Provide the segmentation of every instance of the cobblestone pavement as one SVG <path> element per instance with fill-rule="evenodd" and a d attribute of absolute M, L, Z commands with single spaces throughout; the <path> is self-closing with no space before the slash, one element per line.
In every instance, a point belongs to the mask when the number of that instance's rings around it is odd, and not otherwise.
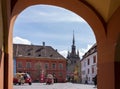
<path fill-rule="evenodd" d="M 15 85 L 14 84 L 13 89 L 98 89 L 93 86 L 95 85 L 90 85 L 80 84 L 66 83 L 56 83 L 49 85 L 44 84 L 46 83 L 32 83 L 32 85 L 25 84 L 23 85 Z"/>

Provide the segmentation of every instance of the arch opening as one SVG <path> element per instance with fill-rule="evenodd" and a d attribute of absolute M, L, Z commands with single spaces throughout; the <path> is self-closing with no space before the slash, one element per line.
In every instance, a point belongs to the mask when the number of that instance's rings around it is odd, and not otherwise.
<path fill-rule="evenodd" d="M 42 14 L 43 14 L 43 13 L 42 12 Z M 27 16 L 28 16 L 28 15 L 27 14 Z M 19 17 L 18 16 L 18 18 L 19 18 Z M 51 22 L 51 21 L 50 20 L 50 22 Z M 88 25 L 88 24 L 87 23 L 87 25 Z M 89 30 L 90 30 L 90 29 L 89 28 Z"/>
<path fill-rule="evenodd" d="M 63 7 L 72 11 L 83 17 L 89 24 L 93 29 L 94 33 L 95 33 L 96 39 L 98 43 L 98 50 L 99 48 L 99 44 L 103 44 L 101 43 L 105 41 L 106 40 L 102 40 L 101 37 L 105 39 L 106 39 L 105 34 L 105 32 L 104 27 L 102 23 L 94 12 L 95 11 L 93 11 L 88 7 L 79 1 L 71 2 L 73 1 L 65 1 L 64 5 L 63 3 L 59 3 L 59 0 L 58 3 L 54 2 L 48 2 L 50 1 L 44 2 L 42 2 L 38 0 L 38 2 L 35 1 L 35 2 L 32 1 L 26 4 L 21 7 L 21 3 L 25 3 L 23 2 L 25 1 L 17 2 L 13 10 L 12 17 L 10 25 L 10 33 L 14 30 L 11 29 L 13 28 L 13 24 L 16 18 L 16 14 L 17 15 L 25 8 L 34 4 L 39 4 L 44 3 L 50 5 L 54 5 Z M 12 36 L 11 35 L 11 33 L 9 36 L 10 41 Z M 70 7 L 74 4 L 77 4 L 75 5 L 73 6 L 75 7 Z M 68 2 L 69 4 L 71 6 L 68 6 Z M 78 8 L 79 8 L 79 10 L 75 10 Z M 13 46 L 8 46 L 11 47 Z M 91 19 L 92 17 L 92 21 Z"/>

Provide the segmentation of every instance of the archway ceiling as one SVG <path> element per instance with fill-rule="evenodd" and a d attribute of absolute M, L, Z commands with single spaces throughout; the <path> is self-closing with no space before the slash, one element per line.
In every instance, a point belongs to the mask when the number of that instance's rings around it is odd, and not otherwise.
<path fill-rule="evenodd" d="M 114 13 L 117 9 L 118 7 L 119 9 L 120 4 L 120 0 L 79 0 L 82 1 L 86 2 L 94 8 L 100 15 L 105 21 L 105 22 L 109 21 L 110 18 Z M 12 10 L 15 4 L 18 0 L 11 0 L 11 6 Z"/>
<path fill-rule="evenodd" d="M 119 9 L 120 4 L 120 0 L 86 0 L 86 2 L 87 2 L 92 6 L 99 12 L 97 13 L 101 13 L 100 14 L 104 19 L 106 22 L 107 22 L 117 9 L 118 7 Z"/>

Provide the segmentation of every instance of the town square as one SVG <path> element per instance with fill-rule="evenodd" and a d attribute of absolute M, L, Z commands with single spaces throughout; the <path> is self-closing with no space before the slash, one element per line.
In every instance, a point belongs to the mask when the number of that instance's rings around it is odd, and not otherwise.
<path fill-rule="evenodd" d="M 0 0 L 0 74 L 0 89 L 120 89 L 120 70 L 119 72 L 120 66 L 120 0 Z"/>
<path fill-rule="evenodd" d="M 22 86 L 17 85 L 13 86 L 13 89 L 98 89 L 93 85 L 88 85 L 80 84 L 66 83 L 58 83 L 50 85 L 46 85 L 45 83 L 34 83 L 31 85 L 26 84 L 24 85 L 20 85 Z"/>

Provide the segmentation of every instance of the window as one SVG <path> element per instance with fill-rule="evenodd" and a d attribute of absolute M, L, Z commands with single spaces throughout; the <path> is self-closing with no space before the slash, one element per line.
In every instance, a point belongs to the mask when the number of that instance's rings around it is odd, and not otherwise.
<path fill-rule="evenodd" d="M 88 75 L 90 71 L 88 67 Z"/>
<path fill-rule="evenodd" d="M 49 64 L 47 63 L 45 63 L 45 69 L 48 69 L 49 68 Z"/>
<path fill-rule="evenodd" d="M 56 64 L 54 64 L 56 63 L 52 64 L 52 69 L 55 69 L 56 68 Z"/>
<path fill-rule="evenodd" d="M 73 64 L 73 60 L 71 60 L 71 64 Z"/>
<path fill-rule="evenodd" d="M 22 68 L 22 62 L 18 62 L 17 66 L 18 68 Z"/>
<path fill-rule="evenodd" d="M 27 62 L 26 64 L 26 68 L 31 68 L 31 62 Z"/>
<path fill-rule="evenodd" d="M 59 65 L 59 69 L 63 69 L 63 64 L 61 62 Z"/>
<path fill-rule="evenodd" d="M 28 56 L 32 55 L 30 54 L 32 53 L 28 53 Z"/>
<path fill-rule="evenodd" d="M 88 66 L 90 63 L 90 59 L 88 59 Z"/>
<path fill-rule="evenodd" d="M 37 56 L 40 57 L 42 55 L 40 54 Z"/>
<path fill-rule="evenodd" d="M 76 63 L 76 61 L 73 62 Z"/>
<path fill-rule="evenodd" d="M 86 62 L 84 62 L 84 67 L 86 67 Z"/>
<path fill-rule="evenodd" d="M 50 56 L 51 57 L 53 57 L 52 53 Z"/>
<path fill-rule="evenodd" d="M 93 63 L 96 63 L 96 56 L 93 56 Z"/>
<path fill-rule="evenodd" d="M 94 67 L 92 67 L 92 74 L 94 74 Z"/>

